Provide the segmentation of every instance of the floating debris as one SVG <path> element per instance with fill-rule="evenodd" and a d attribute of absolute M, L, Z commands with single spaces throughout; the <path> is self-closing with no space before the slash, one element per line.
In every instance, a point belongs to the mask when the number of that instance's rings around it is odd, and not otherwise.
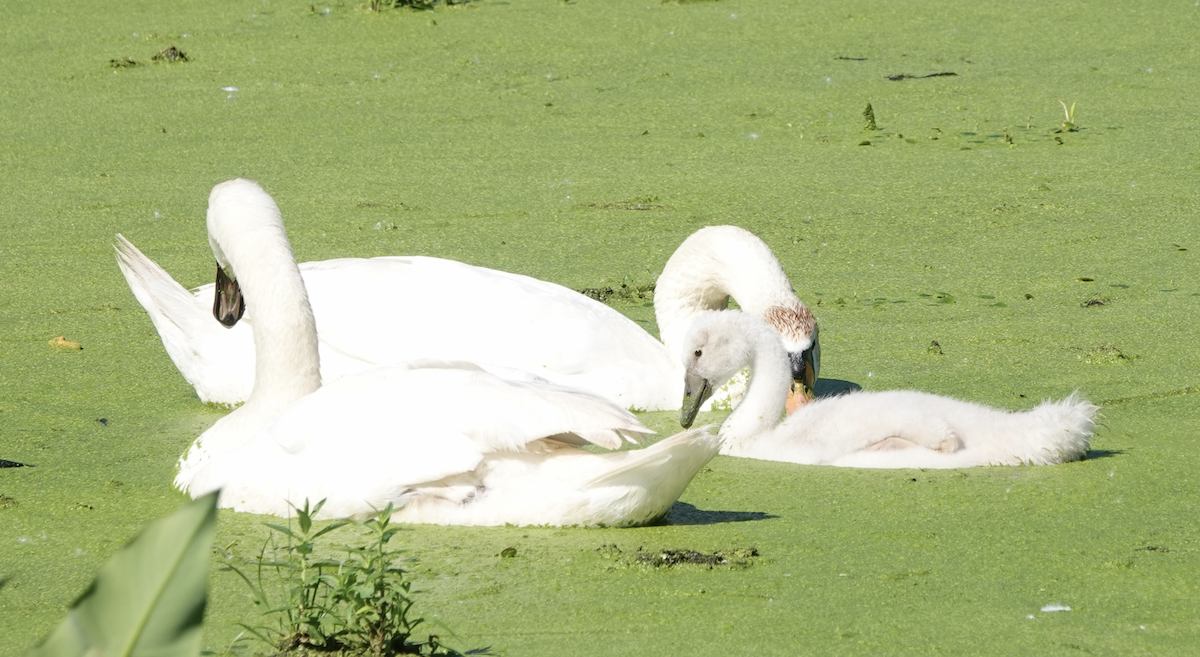
<path fill-rule="evenodd" d="M 957 76 L 956 72 L 939 72 L 926 75 L 920 75 L 898 74 L 887 76 L 886 80 L 893 81 L 899 81 L 907 79 L 921 79 L 939 77 Z"/>
<path fill-rule="evenodd" d="M 635 563 L 656 567 L 671 567 L 679 565 L 696 565 L 707 566 L 710 570 L 717 566 L 744 567 L 751 565 L 751 559 L 758 557 L 759 553 L 755 547 L 737 549 L 727 552 L 702 553 L 694 550 L 684 549 L 673 550 L 665 549 L 653 552 L 639 552 L 635 559 Z"/>
<path fill-rule="evenodd" d="M 661 210 L 672 209 L 671 207 L 660 203 L 659 196 L 650 195 L 633 197 L 622 201 L 606 203 L 588 203 L 582 204 L 582 207 L 607 210 L 638 211 Z"/>
<path fill-rule="evenodd" d="M 172 45 L 152 56 L 152 61 L 179 62 L 190 61 L 186 54 Z"/>
<path fill-rule="evenodd" d="M 84 349 L 80 343 L 66 340 L 64 336 L 59 336 L 48 341 L 48 344 L 53 347 L 61 349 L 78 350 Z"/>

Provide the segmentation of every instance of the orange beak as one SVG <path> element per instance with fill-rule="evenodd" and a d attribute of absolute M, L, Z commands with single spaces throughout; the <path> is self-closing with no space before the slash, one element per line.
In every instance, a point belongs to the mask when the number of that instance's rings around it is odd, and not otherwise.
<path fill-rule="evenodd" d="M 802 382 L 793 382 L 785 404 L 786 413 L 790 415 L 800 408 L 814 399 L 815 395 L 810 387 Z"/>

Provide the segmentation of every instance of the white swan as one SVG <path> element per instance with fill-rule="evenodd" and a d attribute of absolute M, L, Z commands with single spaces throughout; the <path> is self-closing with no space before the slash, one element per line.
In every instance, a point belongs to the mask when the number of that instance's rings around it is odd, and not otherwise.
<path fill-rule="evenodd" d="M 215 186 L 209 198 L 208 232 L 220 269 L 220 319 L 235 322 L 242 300 L 255 317 L 254 345 L 256 376 L 249 400 L 203 433 L 181 459 L 175 485 L 195 497 L 221 488 L 220 507 L 287 516 L 290 506 L 325 499 L 324 517 L 362 517 L 393 503 L 398 521 L 447 524 L 639 525 L 663 516 L 700 468 L 717 453 L 719 438 L 703 430 L 684 432 L 642 450 L 597 454 L 575 447 L 585 441 L 612 448 L 634 435 L 650 432 L 629 413 L 596 396 L 543 381 L 504 379 L 469 363 L 422 361 L 367 370 L 322 387 L 315 323 L 275 202 L 254 182 L 238 178 Z"/>
<path fill-rule="evenodd" d="M 727 417 L 719 432 L 724 442 L 720 453 L 733 456 L 816 465 L 881 468 L 954 468 L 989 465 L 1053 464 L 1085 458 L 1098 408 L 1073 394 L 1059 402 L 1046 402 L 1029 411 L 1009 412 L 951 398 L 913 391 L 859 392 L 814 400 L 780 422 L 790 377 L 786 357 L 777 335 L 754 316 L 735 312 L 707 313 L 695 320 L 680 352 L 688 372 L 682 423 L 689 427 L 708 390 L 749 364 L 753 373 L 748 390 L 740 405 Z"/>
<path fill-rule="evenodd" d="M 725 307 L 730 294 L 747 310 L 771 318 L 795 348 L 796 377 L 811 389 L 819 366 L 819 347 L 813 314 L 796 298 L 776 258 L 760 239 L 737 227 L 713 227 L 692 235 L 666 265 L 655 296 L 657 318 L 667 346 L 612 308 L 558 285 L 527 277 L 436 258 L 420 257 L 348 258 L 300 264 L 316 319 L 323 380 L 328 382 L 365 369 L 415 358 L 462 360 L 516 367 L 560 384 L 594 392 L 628 409 L 667 410 L 679 409 L 683 376 L 672 340 L 680 339 L 695 312 Z M 229 330 L 211 319 L 215 288 L 206 284 L 191 294 L 123 237 L 117 236 L 118 264 L 136 298 L 147 311 L 174 363 L 203 401 L 234 404 L 247 400 L 254 382 L 254 310 Z"/>

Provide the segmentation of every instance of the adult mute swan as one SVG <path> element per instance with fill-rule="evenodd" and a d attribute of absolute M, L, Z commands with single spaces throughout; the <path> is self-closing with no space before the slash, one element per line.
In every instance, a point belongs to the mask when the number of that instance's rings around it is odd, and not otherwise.
<path fill-rule="evenodd" d="M 328 383 L 353 372 L 415 358 L 462 360 L 515 367 L 557 383 L 598 394 L 627 409 L 678 410 L 684 378 L 673 347 L 697 311 L 724 308 L 731 295 L 748 311 L 763 314 L 790 340 L 796 377 L 811 389 L 819 368 L 819 347 L 813 315 L 795 296 L 776 258 L 760 239 L 737 227 L 712 227 L 690 236 L 666 265 L 655 295 L 657 318 L 667 347 L 618 311 L 564 287 L 524 276 L 428 257 L 344 258 L 299 265 L 315 316 L 322 377 Z M 118 264 L 135 296 L 148 313 L 174 363 L 204 402 L 235 404 L 247 399 L 254 383 L 254 309 L 229 330 L 210 318 L 215 288 L 207 284 L 190 293 L 122 236 L 117 234 Z"/>
<path fill-rule="evenodd" d="M 805 464 L 873 468 L 956 468 L 989 465 L 1055 464 L 1084 458 L 1098 407 L 1078 398 L 1076 392 L 1059 402 L 1046 402 L 1028 411 L 1010 412 L 949 398 L 915 391 L 859 392 L 814 400 L 780 422 L 790 377 L 784 350 L 776 333 L 755 316 L 735 312 L 706 313 L 695 320 L 680 352 L 687 369 L 686 397 L 681 421 L 688 428 L 708 391 L 748 364 L 753 372 L 748 391 L 739 406 L 727 417 L 719 432 L 723 439 L 722 454 L 743 457 Z"/>
<path fill-rule="evenodd" d="M 641 450 L 596 454 L 576 447 L 586 441 L 614 449 L 625 438 L 649 432 L 632 415 L 598 396 L 528 377 L 523 380 L 504 379 L 470 363 L 427 360 L 366 370 L 322 387 L 315 321 L 275 201 L 254 182 L 238 178 L 213 187 L 206 222 L 219 269 L 216 313 L 222 322 L 236 323 L 244 305 L 255 316 L 254 347 L 256 375 L 248 401 L 205 431 L 182 457 L 175 486 L 195 497 L 220 489 L 220 507 L 286 516 L 291 506 L 324 499 L 324 517 L 363 517 L 392 502 L 398 509 L 394 517 L 403 522 L 482 525 L 638 525 L 663 516 L 701 467 L 716 455 L 720 439 L 704 430 L 687 431 Z"/>

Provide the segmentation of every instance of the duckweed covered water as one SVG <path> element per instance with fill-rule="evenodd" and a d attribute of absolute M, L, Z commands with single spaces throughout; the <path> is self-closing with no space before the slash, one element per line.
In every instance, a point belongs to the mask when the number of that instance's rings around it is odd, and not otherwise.
<path fill-rule="evenodd" d="M 278 199 L 300 260 L 407 253 L 441 256 L 546 278 L 578 289 L 651 284 L 674 247 L 698 226 L 730 222 L 753 230 L 773 247 L 822 324 L 824 387 L 917 388 L 1017 409 L 1079 389 L 1106 409 L 1089 461 L 1056 467 L 884 472 L 843 470 L 718 458 L 696 478 L 664 526 L 627 530 L 415 527 L 406 533 L 425 611 L 455 629 L 459 647 L 493 646 L 510 654 L 1078 654 L 1182 653 L 1198 642 L 1197 417 L 1196 270 L 1200 138 L 1192 92 L 1200 81 L 1200 7 L 1189 1 L 1149 5 L 808 2 L 480 2 L 428 12 L 368 12 L 355 4 L 233 0 L 164 7 L 151 3 L 94 6 L 56 1 L 7 7 L 0 115 L 0 281 L 0 458 L 35 466 L 0 471 L 0 655 L 19 655 L 53 626 L 102 561 L 143 525 L 183 502 L 170 485 L 178 454 L 225 410 L 201 404 L 174 368 L 115 266 L 111 235 L 120 231 L 188 286 L 206 283 L 212 270 L 202 219 L 210 186 L 240 174 L 258 179 Z M 205 646 L 224 651 L 254 611 L 234 577 L 214 572 Z M 752 548 L 759 554 L 743 568 L 644 568 L 618 555 L 678 550 L 712 554 Z M 223 513 L 217 542 L 247 552 L 261 546 L 263 518 Z M 628 297 L 611 303 L 654 332 L 650 301 Z M 662 434 L 674 431 L 674 413 L 645 416 Z M 1076 107 L 1072 132 L 1056 98 Z M 152 59 L 172 46 L 188 60 Z M 48 345 L 60 335 L 83 350 Z M 863 130 L 868 102 L 877 130 Z"/>

